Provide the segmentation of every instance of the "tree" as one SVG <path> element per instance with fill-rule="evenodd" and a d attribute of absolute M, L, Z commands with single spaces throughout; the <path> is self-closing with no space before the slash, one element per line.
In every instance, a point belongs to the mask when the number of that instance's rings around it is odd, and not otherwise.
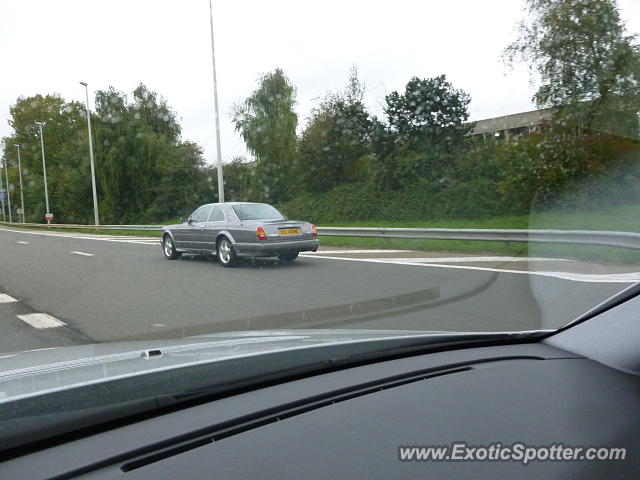
<path fill-rule="evenodd" d="M 385 97 L 386 105 L 384 110 L 391 128 L 398 135 L 398 141 L 414 147 L 452 146 L 460 143 L 470 128 L 466 123 L 469 116 L 468 107 L 471 99 L 469 95 L 462 90 L 454 88 L 452 84 L 448 82 L 445 75 L 433 78 L 421 79 L 414 77 L 407 83 L 404 94 L 393 92 Z"/>
<path fill-rule="evenodd" d="M 192 210 L 195 204 L 211 201 L 213 193 L 200 148 L 191 142 L 182 142 L 175 114 L 164 99 L 141 84 L 134 90 L 131 102 L 124 93 L 111 88 L 96 92 L 96 111 L 98 117 L 95 122 L 97 171 L 99 184 L 104 195 L 100 205 L 104 218 L 117 222 L 151 221 L 171 218 Z"/>
<path fill-rule="evenodd" d="M 230 201 L 250 201 L 253 195 L 253 190 L 255 171 L 255 162 L 248 162 L 244 157 L 238 156 L 232 159 L 232 161 L 224 166 L 224 182 L 226 195 Z"/>
<path fill-rule="evenodd" d="M 295 89 L 281 69 L 277 68 L 272 72 L 268 73 L 260 78 L 258 88 L 241 104 L 234 106 L 233 117 L 236 131 L 240 133 L 249 150 L 255 157 L 255 185 L 256 199 L 262 199 L 273 202 L 278 202 L 286 199 L 290 196 L 295 185 L 293 178 L 293 170 L 296 151 L 296 130 L 298 119 L 293 109 L 295 102 Z"/>
<path fill-rule="evenodd" d="M 91 184 L 89 173 L 85 112 L 83 105 L 76 102 L 67 103 L 58 95 L 35 96 L 17 98 L 16 104 L 11 107 L 9 123 L 13 130 L 12 135 L 5 138 L 5 156 L 12 167 L 10 174 L 10 182 L 14 188 L 14 192 L 18 192 L 17 150 L 14 145 L 19 144 L 21 148 L 21 163 L 22 167 L 26 218 L 31 221 L 43 221 L 45 212 L 44 180 L 39 130 L 35 122 L 46 122 L 43 131 L 47 169 L 47 177 L 50 211 L 54 213 L 56 220 L 63 222 L 80 223 L 89 221 L 92 217 Z M 17 208 L 18 204 L 13 198 L 12 207 Z"/>
<path fill-rule="evenodd" d="M 555 107 L 560 114 L 589 130 L 599 125 L 601 129 L 609 130 L 621 128 L 610 124 L 622 120 L 634 123 L 635 115 L 620 115 L 626 110 L 637 110 L 640 105 L 640 51 L 632 36 L 626 35 L 615 0 L 526 0 L 527 16 L 519 25 L 519 37 L 505 49 L 504 56 L 509 65 L 520 59 L 530 64 L 530 69 L 540 75 L 540 85 L 533 98 L 539 107 Z M 630 124 L 627 129 L 636 127 Z"/>
<path fill-rule="evenodd" d="M 372 137 L 377 120 L 369 115 L 363 102 L 364 86 L 358 77 L 357 70 L 353 67 L 346 88 L 341 92 L 327 95 L 320 105 L 312 111 L 311 116 L 299 142 L 298 176 L 305 191 L 323 192 L 341 184 L 354 182 L 364 178 L 372 150 Z"/>

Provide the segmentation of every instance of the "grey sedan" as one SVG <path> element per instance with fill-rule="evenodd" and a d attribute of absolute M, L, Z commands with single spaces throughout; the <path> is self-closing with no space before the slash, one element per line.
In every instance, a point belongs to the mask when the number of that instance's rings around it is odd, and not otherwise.
<path fill-rule="evenodd" d="M 194 211 L 185 223 L 166 226 L 162 228 L 162 246 L 165 257 L 172 260 L 179 258 L 183 253 L 206 254 L 216 254 L 220 264 L 226 267 L 233 266 L 239 257 L 278 257 L 283 264 L 293 262 L 300 252 L 317 250 L 319 242 L 315 225 L 307 222 L 288 219 L 270 204 L 229 202 L 203 205 Z"/>

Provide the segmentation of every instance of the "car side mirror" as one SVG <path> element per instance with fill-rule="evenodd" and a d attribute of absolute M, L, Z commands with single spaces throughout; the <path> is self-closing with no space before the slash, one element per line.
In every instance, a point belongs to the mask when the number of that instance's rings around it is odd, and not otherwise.
<path fill-rule="evenodd" d="M 187 223 L 190 225 L 193 221 L 194 220 L 190 217 L 189 219 L 188 217 Z"/>

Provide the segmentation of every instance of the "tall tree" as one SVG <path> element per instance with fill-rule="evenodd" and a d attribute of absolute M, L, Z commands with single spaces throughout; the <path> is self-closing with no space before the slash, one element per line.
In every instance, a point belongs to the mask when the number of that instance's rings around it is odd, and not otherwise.
<path fill-rule="evenodd" d="M 466 122 L 469 116 L 468 107 L 471 99 L 469 95 L 462 90 L 454 88 L 451 82 L 447 81 L 445 74 L 434 78 L 421 79 L 414 77 L 407 83 L 404 93 L 393 92 L 385 97 L 386 103 L 385 111 L 391 129 L 396 132 L 399 141 L 415 147 L 443 145 L 453 145 L 458 143 L 463 139 L 469 128 Z"/>
<path fill-rule="evenodd" d="M 13 130 L 12 135 L 4 139 L 5 147 L 5 155 L 11 167 L 10 178 L 14 193 L 12 205 L 14 212 L 18 205 L 19 180 L 17 168 L 17 150 L 13 145 L 20 144 L 21 152 L 26 218 L 32 221 L 43 221 L 45 212 L 44 179 L 39 131 L 36 122 L 46 122 L 43 130 L 50 211 L 54 213 L 56 220 L 63 222 L 81 223 L 91 219 L 91 185 L 89 171 L 84 106 L 76 102 L 67 103 L 58 95 L 35 95 L 30 97 L 20 97 L 10 109 L 10 118 L 9 123 Z"/>
<path fill-rule="evenodd" d="M 98 117 L 95 122 L 98 178 L 104 197 L 101 203 L 105 218 L 120 222 L 170 218 L 190 210 L 200 201 L 211 201 L 212 193 L 207 187 L 202 151 L 197 145 L 187 142 L 182 142 L 176 116 L 167 104 L 166 100 L 140 84 L 134 91 L 131 102 L 125 94 L 114 89 L 96 92 L 96 109 Z"/>
<path fill-rule="evenodd" d="M 363 103 L 364 85 L 359 79 L 355 66 L 351 71 L 345 90 L 327 95 L 320 105 L 313 110 L 299 143 L 298 176 L 304 189 L 313 192 L 323 192 L 341 184 L 354 182 L 362 178 L 366 172 L 369 157 L 372 152 L 372 140 L 376 119 L 370 116 Z"/>
<path fill-rule="evenodd" d="M 527 15 L 518 28 L 518 38 L 505 49 L 504 56 L 509 65 L 520 59 L 530 64 L 530 69 L 539 75 L 540 85 L 533 98 L 539 107 L 556 107 L 559 112 L 572 116 L 587 129 L 591 129 L 599 122 L 610 122 L 622 118 L 620 114 L 626 110 L 637 110 L 640 105 L 640 51 L 633 37 L 626 34 L 615 0 L 526 0 Z M 604 124 L 606 130 L 612 126 Z"/>
<path fill-rule="evenodd" d="M 296 130 L 298 118 L 294 110 L 295 100 L 295 88 L 281 69 L 277 68 L 260 78 L 258 88 L 242 103 L 234 107 L 233 118 L 236 131 L 240 133 L 249 150 L 255 157 L 255 185 L 256 199 L 262 199 L 273 202 L 277 202 L 287 199 L 296 185 L 292 176 L 296 151 Z"/>

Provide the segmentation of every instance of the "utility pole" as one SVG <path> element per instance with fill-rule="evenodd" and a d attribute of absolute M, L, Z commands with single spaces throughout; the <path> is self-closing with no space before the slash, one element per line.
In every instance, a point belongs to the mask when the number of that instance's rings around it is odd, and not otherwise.
<path fill-rule="evenodd" d="M 89 105 L 88 86 L 87 82 L 80 82 L 81 85 L 85 86 L 86 94 L 86 110 L 87 118 L 89 147 L 90 161 L 90 165 L 92 185 L 93 198 L 94 218 L 94 223 L 97 227 L 99 224 L 99 218 L 95 174 L 94 159 L 92 143 L 91 125 Z"/>
<path fill-rule="evenodd" d="M 24 204 L 23 185 L 21 165 L 20 147 L 19 143 L 14 145 L 17 149 L 18 159 L 19 181 L 20 187 L 21 205 L 21 209 L 22 223 L 25 223 L 25 211 Z"/>
<path fill-rule="evenodd" d="M 46 166 L 44 145 L 43 138 L 43 126 L 46 124 L 43 122 L 36 122 L 36 124 L 39 128 L 41 144 L 42 157 L 43 169 L 44 181 L 45 199 L 45 203 L 46 209 L 45 216 L 47 219 L 47 223 L 50 224 L 50 220 L 49 220 L 48 216 L 51 212 L 49 210 L 49 203 L 48 194 L 47 179 Z"/>
<path fill-rule="evenodd" d="M 214 95 L 215 121 L 216 137 L 217 159 L 217 168 L 218 186 L 219 202 L 224 203 L 224 190 L 223 173 L 221 147 L 219 117 L 219 113 L 217 89 L 217 81 L 215 59 L 214 37 L 213 24 L 213 13 L 211 0 L 209 0 L 210 14 L 211 51 L 212 55 L 213 81 Z"/>

